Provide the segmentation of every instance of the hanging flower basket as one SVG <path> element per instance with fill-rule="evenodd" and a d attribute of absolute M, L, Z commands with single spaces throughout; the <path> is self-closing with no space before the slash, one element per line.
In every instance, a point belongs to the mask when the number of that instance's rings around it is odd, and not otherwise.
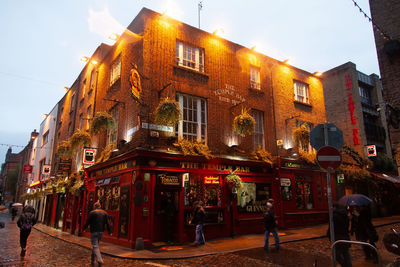
<path fill-rule="evenodd" d="M 99 163 L 107 161 L 110 158 L 113 151 L 113 150 L 117 148 L 116 144 L 112 143 L 108 145 L 107 145 L 103 150 L 98 158 L 97 157 L 96 164 Z"/>
<path fill-rule="evenodd" d="M 167 125 L 172 126 L 176 125 L 179 121 L 181 117 L 181 109 L 179 103 L 176 101 L 167 97 L 168 98 L 165 98 L 161 101 L 156 109 L 155 114 L 155 122 L 161 125 Z"/>
<path fill-rule="evenodd" d="M 309 144 L 310 140 L 310 132 L 308 128 L 307 128 L 305 124 L 302 124 L 301 126 L 294 129 L 292 133 L 293 138 L 294 140 L 297 145 L 301 144 L 304 145 L 304 146 Z"/>
<path fill-rule="evenodd" d="M 93 119 L 91 126 L 91 132 L 94 134 L 98 134 L 102 132 L 104 132 L 108 130 L 112 130 L 115 128 L 116 124 L 114 118 L 107 112 L 97 112 L 94 118 Z"/>
<path fill-rule="evenodd" d="M 84 130 L 81 130 L 79 129 L 75 131 L 71 137 L 70 142 L 72 150 L 73 150 L 82 145 L 86 147 L 90 146 L 91 144 L 91 137 L 89 133 Z"/>
<path fill-rule="evenodd" d="M 231 187 L 233 189 L 239 189 L 241 186 L 242 181 L 240 177 L 240 176 L 234 174 L 230 174 L 226 176 L 226 181 L 230 188 Z"/>
<path fill-rule="evenodd" d="M 72 153 L 71 142 L 69 141 L 62 141 L 57 147 L 57 152 L 56 152 L 59 157 L 70 158 L 72 157 Z"/>
<path fill-rule="evenodd" d="M 261 160 L 265 162 L 271 166 L 273 165 L 273 160 L 274 160 L 272 156 L 268 151 L 264 150 L 259 146 L 257 150 L 252 153 L 253 158 L 258 159 L 256 160 Z"/>
<path fill-rule="evenodd" d="M 234 131 L 239 135 L 243 137 L 247 135 L 249 135 L 253 133 L 255 129 L 255 125 L 256 123 L 254 118 L 250 115 L 246 109 L 242 109 L 242 110 L 241 114 L 235 117 L 234 120 Z"/>
<path fill-rule="evenodd" d="M 79 196 L 80 190 L 83 187 L 84 183 L 83 181 L 77 181 L 69 190 L 70 193 L 75 196 Z"/>

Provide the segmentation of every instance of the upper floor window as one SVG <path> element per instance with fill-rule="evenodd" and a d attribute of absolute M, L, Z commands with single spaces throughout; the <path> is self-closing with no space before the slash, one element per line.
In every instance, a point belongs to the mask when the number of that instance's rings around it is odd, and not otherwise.
<path fill-rule="evenodd" d="M 108 133 L 108 144 L 117 144 L 118 138 L 118 127 L 119 115 L 119 111 L 117 107 L 115 107 L 111 109 L 110 113 L 112 116 L 115 122 L 115 127 L 113 130 L 109 130 Z"/>
<path fill-rule="evenodd" d="M 86 129 L 89 129 L 90 127 L 90 121 L 92 118 L 91 119 L 92 113 L 92 107 L 90 104 L 87 109 L 87 113 L 86 124 Z"/>
<path fill-rule="evenodd" d="M 370 90 L 368 90 L 370 89 L 360 85 L 359 88 L 359 93 L 361 98 L 361 102 L 365 103 L 366 104 L 372 105 L 371 94 Z"/>
<path fill-rule="evenodd" d="M 94 90 L 96 75 L 96 71 L 94 68 L 91 73 L 90 82 L 89 88 L 89 92 L 93 90 Z"/>
<path fill-rule="evenodd" d="M 294 81 L 294 89 L 295 101 L 297 101 L 308 104 L 310 103 L 309 100 L 309 88 L 308 84 L 303 83 L 296 81 Z"/>
<path fill-rule="evenodd" d="M 188 45 L 180 41 L 176 41 L 176 57 L 177 65 L 189 68 L 200 72 L 204 72 L 204 49 L 201 48 Z"/>
<path fill-rule="evenodd" d="M 121 59 L 119 56 L 113 63 L 111 67 L 111 72 L 110 85 L 112 85 L 120 78 L 121 72 Z"/>
<path fill-rule="evenodd" d="M 178 99 L 180 106 L 182 110 L 182 119 L 179 124 L 178 129 L 178 136 L 193 141 L 204 139 L 206 139 L 207 127 L 207 102 L 205 99 L 192 96 L 188 95 L 178 95 Z"/>
<path fill-rule="evenodd" d="M 49 135 L 49 131 L 47 131 L 47 132 L 43 134 L 42 139 L 42 145 L 43 147 L 46 143 L 47 145 Z"/>
<path fill-rule="evenodd" d="M 76 96 L 74 92 L 71 97 L 70 110 L 70 112 L 73 112 L 75 108 L 76 104 Z"/>
<path fill-rule="evenodd" d="M 84 98 L 85 97 L 86 89 L 87 81 L 88 80 L 84 79 L 82 85 L 82 93 L 81 98 Z"/>
<path fill-rule="evenodd" d="M 260 69 L 256 67 L 252 66 L 250 66 L 250 71 L 249 69 L 250 75 L 250 84 L 251 88 L 255 89 L 259 89 L 261 88 L 260 83 Z"/>
<path fill-rule="evenodd" d="M 264 115 L 262 111 L 254 110 L 252 111 L 252 115 L 256 122 L 255 129 L 253 133 L 253 137 L 254 149 L 258 149 L 259 148 L 264 149 Z"/>
<path fill-rule="evenodd" d="M 83 116 L 82 112 L 79 116 L 79 129 L 82 129 L 83 127 Z"/>

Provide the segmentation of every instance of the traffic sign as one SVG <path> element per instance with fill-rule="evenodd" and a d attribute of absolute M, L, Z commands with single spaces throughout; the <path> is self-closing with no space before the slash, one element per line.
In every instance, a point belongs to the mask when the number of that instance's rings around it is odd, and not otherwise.
<path fill-rule="evenodd" d="M 318 150 L 316 157 L 319 165 L 321 167 L 328 170 L 330 169 L 334 169 L 338 168 L 341 164 L 342 159 L 340 154 L 338 150 L 334 147 L 330 146 L 324 146 Z"/>
<path fill-rule="evenodd" d="M 339 150 L 343 145 L 344 144 L 342 131 L 334 124 L 332 123 L 326 123 L 324 124 L 318 124 L 315 128 L 314 127 L 310 133 L 310 143 L 313 148 L 317 150 L 326 145 L 334 147 Z M 325 131 L 327 134 L 327 138 L 325 138 Z"/>

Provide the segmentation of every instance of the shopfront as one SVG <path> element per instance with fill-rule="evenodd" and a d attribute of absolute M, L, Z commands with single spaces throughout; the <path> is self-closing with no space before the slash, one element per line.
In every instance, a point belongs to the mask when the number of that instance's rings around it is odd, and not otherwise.
<path fill-rule="evenodd" d="M 312 225 L 326 223 L 329 219 L 329 212 L 327 193 L 327 179 L 326 172 L 324 172 L 317 166 L 293 160 L 285 159 L 279 159 L 279 167 L 277 176 L 280 184 L 280 211 L 283 218 L 282 225 L 285 228 Z M 334 187 L 336 182 L 332 181 L 332 185 L 333 199 L 336 199 Z"/>
<path fill-rule="evenodd" d="M 139 151 L 118 160 L 111 161 L 107 164 L 97 165 L 87 169 L 86 188 L 83 207 L 82 226 L 88 213 L 92 208 L 94 202 L 100 201 L 103 209 L 109 214 L 113 232 L 110 237 L 106 232 L 103 239 L 108 242 L 134 247 L 136 238 L 142 237 L 147 247 L 155 243 L 168 241 L 179 242 L 189 242 L 194 240 L 194 226 L 189 224 L 194 208 L 194 203 L 202 200 L 207 215 L 205 221 L 204 228 L 206 239 L 210 239 L 252 233 L 260 233 L 264 231 L 263 216 L 267 200 L 271 197 L 279 198 L 279 183 L 273 176 L 272 170 L 265 162 L 246 160 L 234 160 L 223 158 L 216 158 L 208 160 L 202 157 L 186 157 L 165 153 L 145 151 Z M 232 190 L 225 182 L 225 177 L 232 172 L 239 175 L 243 182 L 243 187 L 237 190 Z"/>

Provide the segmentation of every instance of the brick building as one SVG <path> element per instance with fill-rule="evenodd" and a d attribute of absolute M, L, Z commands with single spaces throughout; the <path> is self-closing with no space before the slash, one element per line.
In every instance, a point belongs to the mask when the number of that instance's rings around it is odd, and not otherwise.
<path fill-rule="evenodd" d="M 383 109 L 378 107 L 383 103 L 382 86 L 379 77 L 375 74 L 367 75 L 358 71 L 354 63 L 349 62 L 325 72 L 323 80 L 326 111 L 328 121 L 336 124 L 342 130 L 344 138 L 344 143 L 352 148 L 365 158 L 368 158 L 366 146 L 371 145 L 375 145 L 378 152 L 386 154 L 391 157 L 391 150 L 385 114 Z"/>
<path fill-rule="evenodd" d="M 131 23 L 113 46 L 100 45 L 58 105 L 55 146 L 59 145 L 79 129 L 86 130 L 98 112 L 109 112 L 116 123 L 116 128 L 93 136 L 91 147 L 97 150 L 97 157 L 109 151 L 110 159 L 92 165 L 82 165 L 82 151 L 78 151 L 66 169 L 64 160 L 56 155 L 53 168 L 55 177 L 67 177 L 85 167 L 85 190 L 78 196 L 67 194 L 65 201 L 63 230 L 78 233 L 95 201 L 99 201 L 110 216 L 114 235 L 105 237 L 106 241 L 133 247 L 137 237 L 142 237 L 147 245 L 167 239 L 166 232 L 172 232 L 172 240 L 181 242 L 193 240 L 193 227 L 189 223 L 194 201 L 203 201 L 207 212 L 207 238 L 263 232 L 262 213 L 268 198 L 275 198 L 275 211 L 282 227 L 317 223 L 327 221 L 326 181 L 324 172 L 315 166 L 292 158 L 297 149 L 291 137 L 292 130 L 305 122 L 309 128 L 325 121 L 324 100 L 321 80 L 314 75 L 209 33 L 144 8 Z M 155 118 L 156 109 L 161 101 L 166 98 L 177 100 L 182 111 L 182 117 L 175 127 L 157 124 Z M 244 110 L 248 110 L 257 123 L 253 135 L 239 136 L 234 130 L 233 121 Z M 60 194 L 48 192 L 46 224 L 56 225 L 60 206 Z M 198 151 L 203 147 L 195 141 L 204 141 L 213 156 L 185 152 L 181 144 L 181 151 L 175 146 L 181 138 L 191 141 L 191 150 L 196 144 Z M 172 200 L 176 209 L 172 226 L 164 210 L 168 197 Z M 239 175 L 243 186 L 237 189 L 229 187 L 226 177 L 233 173 Z M 269 158 L 269 154 L 283 157 Z"/>
<path fill-rule="evenodd" d="M 381 76 L 382 84 L 384 91 L 384 96 L 386 104 L 390 135 L 393 150 L 399 148 L 400 144 L 400 130 L 399 126 L 400 112 L 400 97 L 399 93 L 400 85 L 400 18 L 398 15 L 400 12 L 400 4 L 398 1 L 382 0 L 369 0 L 373 23 L 375 24 L 374 29 L 375 40 Z M 398 166 L 400 162 L 397 162 Z"/>

